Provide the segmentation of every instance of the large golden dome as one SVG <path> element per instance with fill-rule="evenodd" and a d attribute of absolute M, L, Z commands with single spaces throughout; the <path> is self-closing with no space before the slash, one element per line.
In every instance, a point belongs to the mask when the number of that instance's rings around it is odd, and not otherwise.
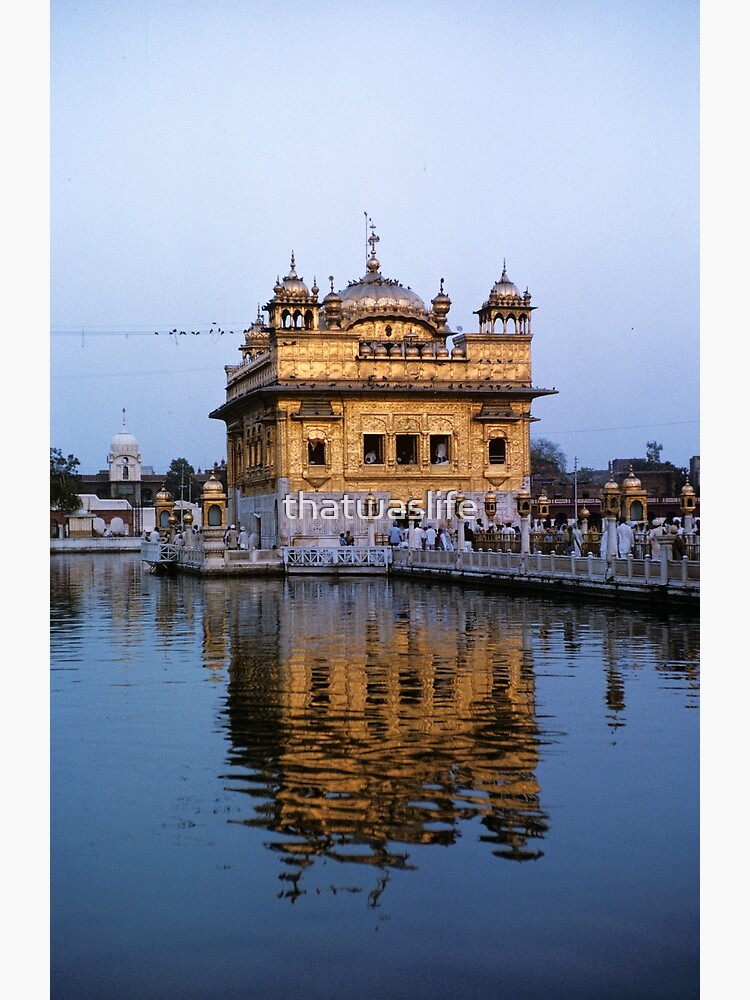
<path fill-rule="evenodd" d="M 368 273 L 357 281 L 350 282 L 347 288 L 339 292 L 343 315 L 350 320 L 362 315 L 381 314 L 414 316 L 424 318 L 427 312 L 424 302 L 416 293 L 400 284 L 397 280 L 384 277 L 380 270 L 380 264 L 376 257 L 372 256 L 367 261 Z"/>

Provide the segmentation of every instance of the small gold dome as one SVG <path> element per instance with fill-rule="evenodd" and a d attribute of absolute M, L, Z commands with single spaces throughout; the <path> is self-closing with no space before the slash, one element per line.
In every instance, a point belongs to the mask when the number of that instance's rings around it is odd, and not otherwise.
<path fill-rule="evenodd" d="M 163 503 L 170 503 L 173 499 L 172 494 L 167 490 L 165 484 L 163 484 L 161 490 L 157 493 L 156 497 L 156 501 Z"/>
<path fill-rule="evenodd" d="M 693 488 L 687 479 L 685 483 L 681 490 L 681 496 L 694 496 L 695 492 Z"/>
<path fill-rule="evenodd" d="M 209 480 L 205 482 L 203 489 L 203 494 L 223 494 L 223 486 L 221 482 L 215 478 L 215 474 L 212 470 Z"/>
<path fill-rule="evenodd" d="M 631 463 L 628 475 L 623 481 L 623 490 L 627 493 L 642 491 L 642 482 L 637 476 L 636 477 Z"/>

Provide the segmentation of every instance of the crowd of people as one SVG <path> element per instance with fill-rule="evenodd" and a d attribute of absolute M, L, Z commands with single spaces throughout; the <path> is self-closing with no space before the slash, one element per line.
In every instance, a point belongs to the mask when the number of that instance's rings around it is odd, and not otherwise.
<path fill-rule="evenodd" d="M 259 537 L 257 531 L 253 530 L 252 532 L 248 533 L 245 527 L 241 524 L 238 531 L 235 524 L 231 524 L 224 534 L 224 545 L 227 550 L 245 550 L 254 549 L 259 547 Z"/>
<path fill-rule="evenodd" d="M 616 556 L 659 559 L 663 538 L 670 536 L 673 559 L 680 559 L 687 555 L 691 542 L 694 549 L 700 530 L 699 517 L 695 520 L 689 532 L 685 530 L 680 517 L 672 517 L 636 522 L 619 518 L 615 534 Z M 556 551 L 579 556 L 591 552 L 603 558 L 608 557 L 609 535 L 592 524 L 584 534 L 580 522 L 569 521 L 555 526 L 549 523 L 539 523 L 532 531 L 532 551 L 542 540 Z M 458 532 L 427 522 L 423 527 L 420 523 L 411 528 L 400 527 L 394 522 L 387 532 L 386 541 L 393 548 L 415 548 L 430 551 L 454 551 L 458 545 Z M 475 528 L 465 521 L 463 528 L 465 551 L 472 551 L 479 534 L 481 540 L 495 539 L 508 546 L 521 534 L 519 527 L 510 523 L 484 526 L 482 520 L 477 518 Z M 260 540 L 257 531 L 248 532 L 243 525 L 230 524 L 223 536 L 224 547 L 229 550 L 247 550 L 260 547 Z M 203 529 L 199 526 L 183 527 L 175 533 L 173 542 L 176 547 L 198 548 L 203 546 Z M 339 546 L 352 546 L 358 544 L 350 529 L 339 533 Z M 157 527 L 150 532 L 144 530 L 144 537 L 151 541 L 162 540 Z"/>

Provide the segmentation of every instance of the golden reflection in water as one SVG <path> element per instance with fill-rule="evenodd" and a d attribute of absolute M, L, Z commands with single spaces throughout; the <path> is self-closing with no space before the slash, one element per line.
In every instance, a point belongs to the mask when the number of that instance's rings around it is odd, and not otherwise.
<path fill-rule="evenodd" d="M 230 775 L 254 801 L 245 822 L 285 836 L 269 845 L 283 855 L 295 893 L 300 873 L 318 856 L 387 868 L 409 866 L 409 852 L 394 845 L 452 844 L 459 835 L 459 823 L 475 818 L 485 827 L 481 838 L 500 857 L 523 861 L 541 856 L 537 843 L 547 830 L 534 771 L 538 762 L 533 675 L 525 625 L 488 617 L 482 594 L 466 594 L 450 601 L 446 590 L 434 588 L 425 604 L 424 591 L 393 589 L 382 581 L 330 582 L 305 579 L 245 589 L 231 608 L 231 657 L 227 709 L 233 764 L 241 766 Z"/>

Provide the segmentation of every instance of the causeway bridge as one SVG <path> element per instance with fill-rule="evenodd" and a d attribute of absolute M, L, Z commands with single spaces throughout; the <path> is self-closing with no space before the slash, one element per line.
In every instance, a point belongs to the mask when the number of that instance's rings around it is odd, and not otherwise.
<path fill-rule="evenodd" d="M 605 558 L 590 552 L 586 555 L 492 550 L 450 551 L 392 547 L 388 545 L 360 546 L 284 546 L 274 549 L 226 550 L 221 547 L 208 558 L 204 548 L 142 540 L 141 559 L 155 572 L 183 572 L 214 576 L 323 574 L 336 575 L 388 573 L 396 577 L 428 579 L 505 587 L 515 592 L 543 592 L 551 596 L 598 598 L 610 601 L 698 609 L 700 593 L 700 559 L 691 558 L 673 559 L 670 543 L 662 544 L 658 557 Z"/>

